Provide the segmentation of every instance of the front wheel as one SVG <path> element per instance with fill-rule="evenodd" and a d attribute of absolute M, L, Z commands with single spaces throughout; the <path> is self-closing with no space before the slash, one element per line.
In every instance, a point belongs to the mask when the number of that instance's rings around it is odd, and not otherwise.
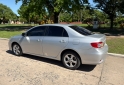
<path fill-rule="evenodd" d="M 74 52 L 70 52 L 72 51 L 68 52 L 65 52 L 62 57 L 62 61 L 65 67 L 69 69 L 74 70 L 78 68 L 80 66 L 81 62 L 78 55 Z"/>
<path fill-rule="evenodd" d="M 23 54 L 22 51 L 21 47 L 16 43 L 12 45 L 12 50 L 15 55 L 20 56 Z"/>

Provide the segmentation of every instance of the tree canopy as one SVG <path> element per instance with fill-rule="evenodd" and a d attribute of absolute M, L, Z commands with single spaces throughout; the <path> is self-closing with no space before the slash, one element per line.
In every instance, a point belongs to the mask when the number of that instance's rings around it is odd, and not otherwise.
<path fill-rule="evenodd" d="M 0 3 L 0 18 L 2 19 L 0 23 L 4 21 L 8 21 L 9 19 L 13 20 L 17 19 L 16 13 L 15 15 L 12 10 L 8 7 L 7 6 Z"/>
<path fill-rule="evenodd" d="M 110 19 L 111 23 L 110 29 L 113 29 L 113 23 L 115 16 L 116 18 L 117 12 L 124 12 L 123 6 L 124 2 L 123 0 L 92 0 L 96 3 L 96 7 L 104 12 L 109 16 L 108 19 Z"/>
<path fill-rule="evenodd" d="M 21 5 L 21 6 L 18 10 L 18 12 L 20 16 L 21 19 L 23 19 L 23 21 L 34 22 L 38 22 L 41 18 L 42 20 L 44 16 L 48 14 L 45 13 L 47 12 L 42 9 L 37 10 L 39 9 L 35 9 L 35 7 L 34 3 L 30 3 L 26 5 L 24 4 L 25 5 Z"/>
<path fill-rule="evenodd" d="M 65 11 L 62 11 L 59 16 L 59 20 L 62 22 L 72 22 L 79 21 L 84 23 L 91 22 L 92 22 L 94 18 L 96 18 L 100 21 L 102 22 L 106 20 L 107 16 L 105 13 L 99 10 L 95 9 L 91 9 L 84 7 L 82 9 L 78 10 L 73 10 L 69 12 Z"/>
<path fill-rule="evenodd" d="M 61 11 L 64 10 L 71 11 L 69 10 L 80 9 L 83 5 L 83 4 L 88 2 L 88 0 L 16 0 L 16 2 L 21 1 L 22 1 L 23 5 L 22 3 L 22 6 L 26 5 L 31 7 L 29 8 L 34 11 L 36 12 L 34 13 L 41 14 L 44 12 L 44 11 L 48 13 L 49 17 L 53 17 L 54 23 L 58 23 L 58 17 Z"/>

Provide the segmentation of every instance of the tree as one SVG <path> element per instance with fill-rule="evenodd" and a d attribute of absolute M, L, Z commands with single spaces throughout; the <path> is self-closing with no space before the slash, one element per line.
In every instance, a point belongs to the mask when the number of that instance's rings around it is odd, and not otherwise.
<path fill-rule="evenodd" d="M 96 9 L 92 11 L 94 11 L 94 16 L 98 18 L 99 21 L 105 21 L 105 20 L 107 17 L 107 15 L 103 12 L 99 10 Z"/>
<path fill-rule="evenodd" d="M 123 0 L 94 0 L 95 3 L 97 3 L 96 6 L 97 8 L 102 10 L 104 12 L 110 17 L 107 18 L 109 18 L 111 23 L 110 28 L 111 29 L 113 29 L 113 23 L 114 19 L 116 16 L 116 12 L 118 12 L 120 10 L 122 2 L 124 2 Z"/>
<path fill-rule="evenodd" d="M 25 19 L 24 22 L 25 20 L 28 21 L 29 17 L 29 12 L 25 12 L 27 11 L 27 6 L 21 6 L 18 10 L 18 14 L 21 16 L 19 17 Z"/>
<path fill-rule="evenodd" d="M 0 4 L 0 20 L 1 18 L 3 19 L 1 20 L 0 21 L 2 21 L 0 23 L 3 22 L 4 23 L 9 21 L 9 19 L 14 20 L 18 19 L 17 18 L 16 14 L 14 14 L 12 10 L 8 7 L 6 5 Z"/>
<path fill-rule="evenodd" d="M 64 13 L 60 13 L 59 18 L 59 20 L 63 22 L 63 21 L 66 22 L 72 22 L 72 17 L 71 13 L 67 12 L 62 12 Z"/>
<path fill-rule="evenodd" d="M 18 9 L 18 12 L 20 16 L 20 18 L 23 18 L 24 21 L 26 20 L 27 21 L 30 23 L 30 22 L 35 22 L 35 23 L 38 22 L 39 19 L 43 19 L 43 16 L 46 14 L 45 11 L 42 10 L 42 11 L 38 11 L 35 9 L 35 5 L 33 3 L 30 3 L 28 5 L 23 5 Z M 41 12 L 39 13 L 39 12 Z M 24 19 L 26 19 L 24 20 Z M 43 12 L 43 13 L 42 12 Z"/>
<path fill-rule="evenodd" d="M 91 11 L 89 7 L 88 6 L 90 5 L 86 4 L 88 5 L 84 4 L 86 5 L 78 8 L 79 9 L 66 10 L 62 10 L 62 11 L 59 16 L 60 20 L 60 21 L 64 21 L 68 22 L 75 21 L 73 22 L 78 21 L 82 22 L 88 18 L 91 18 L 92 17 L 92 13 L 89 11 Z"/>
<path fill-rule="evenodd" d="M 121 13 L 124 14 L 124 0 L 122 0 L 122 2 L 120 4 L 120 8 L 119 8 Z"/>
<path fill-rule="evenodd" d="M 38 14 L 42 13 L 43 10 L 48 12 L 48 15 L 50 15 L 54 17 L 54 23 L 58 23 L 58 17 L 61 11 L 63 10 L 67 10 L 68 11 L 74 9 L 78 9 L 82 6 L 83 6 L 84 3 L 89 1 L 85 0 L 16 0 L 16 2 L 21 1 L 22 1 L 23 4 L 21 5 L 27 4 L 25 5 L 30 5 L 28 4 L 33 3 L 34 4 L 34 8 L 32 8 L 36 10 L 34 11 L 38 13 Z"/>
<path fill-rule="evenodd" d="M 79 10 L 75 9 L 77 10 L 72 10 L 68 12 L 65 10 L 62 11 L 59 16 L 59 20 L 62 21 L 67 22 L 76 21 L 80 21 L 84 23 L 91 22 L 93 21 L 94 17 L 97 17 L 99 21 L 105 21 L 105 20 L 107 16 L 105 13 L 99 10 L 95 9 L 91 9 L 89 6 L 89 5 L 81 7 Z"/>

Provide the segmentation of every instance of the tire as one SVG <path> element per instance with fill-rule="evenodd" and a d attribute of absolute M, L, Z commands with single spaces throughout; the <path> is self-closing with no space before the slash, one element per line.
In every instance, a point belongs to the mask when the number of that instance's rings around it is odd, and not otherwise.
<path fill-rule="evenodd" d="M 67 52 L 65 52 L 62 56 L 62 61 L 64 66 L 69 69 L 74 70 L 78 68 L 81 64 L 80 58 L 79 57 L 75 52 L 69 51 Z"/>
<path fill-rule="evenodd" d="M 23 53 L 21 48 L 19 44 L 16 43 L 12 45 L 12 49 L 13 53 L 17 56 L 21 56 Z"/>

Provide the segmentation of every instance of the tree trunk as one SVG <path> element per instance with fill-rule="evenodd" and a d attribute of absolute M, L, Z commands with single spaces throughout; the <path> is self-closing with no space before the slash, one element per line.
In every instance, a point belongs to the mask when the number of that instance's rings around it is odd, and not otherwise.
<path fill-rule="evenodd" d="M 31 24 L 30 21 L 30 17 L 28 18 L 29 24 Z"/>
<path fill-rule="evenodd" d="M 111 23 L 110 21 L 110 30 L 113 30 L 113 24 L 114 16 L 111 16 L 110 19 Z"/>
<path fill-rule="evenodd" d="M 60 12 L 54 12 L 54 23 L 58 23 L 58 17 Z"/>

